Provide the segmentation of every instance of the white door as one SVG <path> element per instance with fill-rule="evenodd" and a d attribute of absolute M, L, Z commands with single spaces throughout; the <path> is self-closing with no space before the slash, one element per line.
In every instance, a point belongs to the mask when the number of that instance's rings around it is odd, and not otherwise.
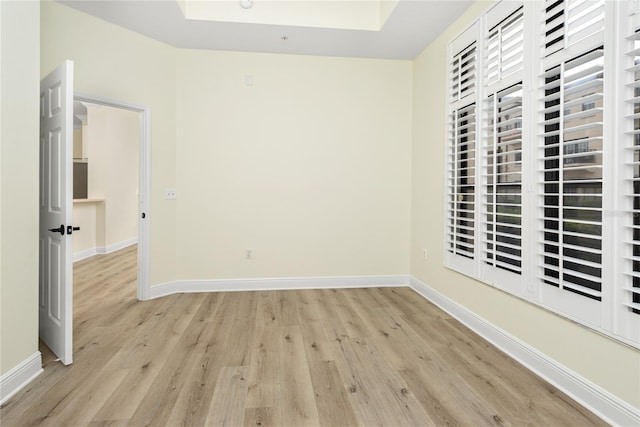
<path fill-rule="evenodd" d="M 73 318 L 72 303 L 72 236 L 72 188 L 73 88 L 73 61 L 66 61 L 41 81 L 40 103 L 40 221 L 39 332 L 40 338 L 65 365 L 72 363 L 72 322 Z"/>

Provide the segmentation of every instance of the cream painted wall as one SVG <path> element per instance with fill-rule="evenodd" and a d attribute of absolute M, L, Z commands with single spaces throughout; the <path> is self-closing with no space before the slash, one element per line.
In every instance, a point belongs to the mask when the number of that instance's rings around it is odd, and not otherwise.
<path fill-rule="evenodd" d="M 0 340 L 0 376 L 4 374 L 38 351 L 38 237 L 39 233 L 38 206 L 38 164 L 39 114 L 38 110 L 39 90 L 39 44 L 40 4 L 36 2 L 16 2 L 0 1 L 0 203 L 1 207 L 0 228 Z"/>
<path fill-rule="evenodd" d="M 175 278 L 176 240 L 175 203 L 164 200 L 164 188 L 174 188 L 176 181 L 176 166 L 175 157 L 176 147 L 175 48 L 98 19 L 55 2 L 46 0 L 41 3 L 41 72 L 43 76 L 67 58 L 75 62 L 75 84 L 76 92 L 145 106 L 151 108 L 151 155 L 152 159 L 151 176 L 150 247 L 151 259 L 150 283 L 155 284 L 170 281 Z"/>
<path fill-rule="evenodd" d="M 444 235 L 444 192 L 446 133 L 446 45 L 492 3 L 479 0 L 465 14 L 414 60 L 413 79 L 412 217 L 411 256 L 411 274 L 481 317 L 489 321 L 610 392 L 633 405 L 640 408 L 640 352 L 509 295 L 456 273 L 443 267 Z M 423 248 L 427 248 L 428 260 L 423 260 Z"/>
<path fill-rule="evenodd" d="M 87 124 L 85 128 L 85 144 L 90 155 L 88 159 L 88 198 L 104 199 L 104 246 L 109 246 L 137 238 L 138 218 L 138 160 L 139 138 L 139 113 L 105 106 L 87 105 Z M 82 234 L 82 228 L 77 234 Z"/>
<path fill-rule="evenodd" d="M 409 247 L 411 105 L 411 62 L 184 50 L 178 52 L 178 195 L 177 278 L 188 279 L 404 274 L 408 271 Z M 246 248 L 253 250 L 254 260 L 244 260 Z M 254 78 L 251 87 L 244 84 L 247 74 Z"/>
<path fill-rule="evenodd" d="M 82 127 L 78 128 L 73 128 L 73 159 L 80 159 L 84 157 L 83 148 L 83 128 Z"/>
<path fill-rule="evenodd" d="M 87 201 L 74 201 L 73 208 L 73 225 L 81 227 L 80 231 L 74 232 L 73 237 L 73 253 L 75 257 L 78 254 L 84 255 L 89 251 L 92 255 L 96 249 L 105 247 L 105 203 L 102 201 Z"/>
<path fill-rule="evenodd" d="M 76 91 L 149 106 L 152 110 L 151 285 L 176 279 L 285 276 L 403 274 L 408 271 L 410 181 L 409 171 L 410 137 L 411 62 L 406 62 L 229 53 L 178 50 L 53 2 L 42 2 L 42 75 L 67 58 L 76 61 Z M 177 201 L 164 201 L 164 188 L 179 189 Z M 254 262 L 244 261 L 244 249 L 254 249 Z M 254 86 L 244 86 L 244 74 L 254 75 Z M 182 122 L 176 143 L 175 117 Z M 255 125 L 248 126 L 243 117 L 248 113 Z"/>

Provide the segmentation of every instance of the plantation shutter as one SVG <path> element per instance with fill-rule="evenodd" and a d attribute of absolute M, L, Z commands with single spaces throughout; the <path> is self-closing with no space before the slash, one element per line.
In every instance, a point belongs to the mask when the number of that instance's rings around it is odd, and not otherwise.
<path fill-rule="evenodd" d="M 564 49 L 576 51 L 581 49 L 578 44 L 593 44 L 595 40 L 603 41 L 604 31 L 604 16 L 605 0 L 546 0 L 544 7 L 544 37 L 543 44 L 544 56 L 549 56 Z"/>
<path fill-rule="evenodd" d="M 483 189 L 481 227 L 483 269 L 482 274 L 484 280 L 498 287 L 517 293 L 521 284 L 522 262 L 522 160 L 523 93 L 524 23 L 522 6 L 512 2 L 501 2 L 487 13 L 486 56 L 486 97 L 484 102 L 485 116 L 483 129 L 482 174 Z"/>
<path fill-rule="evenodd" d="M 450 85 L 452 102 L 460 100 L 468 96 L 472 96 L 475 92 L 476 81 L 477 79 L 476 70 L 477 60 L 476 43 L 474 42 L 455 55 L 451 63 Z"/>
<path fill-rule="evenodd" d="M 446 243 L 448 254 L 448 265 L 464 274 L 475 275 L 473 261 L 476 256 L 476 198 L 477 114 L 476 104 L 478 72 L 478 49 L 476 36 L 477 26 L 476 24 L 450 45 L 449 78 L 450 88 L 447 171 L 447 212 Z"/>
<path fill-rule="evenodd" d="M 596 325 L 602 323 L 602 243 L 603 133 L 604 51 L 603 44 L 604 1 L 575 0 L 562 2 L 547 2 L 545 12 L 547 13 L 544 50 L 548 53 L 552 41 L 549 37 L 549 18 L 559 19 L 560 10 L 563 17 L 562 45 L 564 49 L 545 59 L 546 72 L 542 75 L 543 91 L 543 138 L 541 154 L 542 205 L 541 264 L 542 302 L 559 311 Z M 581 50 L 576 52 L 578 44 Z"/>
<path fill-rule="evenodd" d="M 503 18 L 503 7 L 513 8 L 512 4 L 508 2 L 504 2 L 493 8 L 489 13 L 488 19 L 491 27 L 487 36 L 486 46 L 487 46 L 486 64 L 487 68 L 486 77 L 486 84 L 491 85 L 505 79 L 508 76 L 522 71 L 523 63 L 524 22 L 523 15 L 523 10 L 521 6 L 514 12 L 510 13 L 498 23 L 494 25 L 491 21 L 493 17 Z"/>
<path fill-rule="evenodd" d="M 451 115 L 450 166 L 453 173 L 451 177 L 450 200 L 450 221 L 449 246 L 452 253 L 473 259 L 474 255 L 475 235 L 475 159 L 476 153 L 475 140 L 476 136 L 475 125 L 475 104 L 471 104 L 462 108 L 454 110 Z"/>
<path fill-rule="evenodd" d="M 634 347 L 640 349 L 640 0 L 544 0 L 538 1 L 510 0 L 495 2 L 473 25 L 449 44 L 447 55 L 447 121 L 445 242 L 444 265 Z"/>
<path fill-rule="evenodd" d="M 625 243 L 625 275 L 619 295 L 620 304 L 619 327 L 619 333 L 629 339 L 640 342 L 640 2 L 629 2 L 628 29 L 628 36 L 626 41 L 627 89 L 627 121 L 624 156 L 625 169 L 623 177 L 625 181 L 624 189 L 624 203 L 626 214 L 624 235 L 622 239 Z"/>
<path fill-rule="evenodd" d="M 522 219 L 522 85 L 518 84 L 489 96 L 486 104 L 488 121 L 484 154 L 484 180 L 485 184 L 484 213 L 483 254 L 485 263 L 517 274 L 521 274 Z"/>

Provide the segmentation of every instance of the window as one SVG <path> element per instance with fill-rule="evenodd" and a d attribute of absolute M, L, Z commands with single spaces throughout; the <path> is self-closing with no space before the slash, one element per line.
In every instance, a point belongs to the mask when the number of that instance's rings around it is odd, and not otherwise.
<path fill-rule="evenodd" d="M 640 348 L 640 6 L 634 1 L 607 2 L 603 0 L 541 0 L 533 2 L 502 1 L 493 7 L 450 45 L 450 83 L 446 244 L 445 264 L 450 268 L 511 293 L 630 344 Z M 605 36 L 604 25 L 611 26 Z"/>
<path fill-rule="evenodd" d="M 491 10 L 486 17 L 488 28 L 484 38 L 486 55 L 484 114 L 482 164 L 481 176 L 483 184 L 481 218 L 483 262 L 480 266 L 480 273 L 485 281 L 506 290 L 518 292 L 521 285 L 522 261 L 522 184 L 523 88 L 522 84 L 524 59 L 524 23 L 523 6 L 515 2 L 504 2 Z"/>
<path fill-rule="evenodd" d="M 599 301 L 602 297 L 602 183 L 603 175 L 602 154 L 603 132 L 603 82 L 604 50 L 600 47 L 563 62 L 544 73 L 544 144 L 542 170 L 543 190 L 540 202 L 541 206 L 543 239 L 542 251 L 543 283 L 561 290 Z M 584 151 L 593 151 L 593 161 L 584 162 Z M 582 104 L 594 102 L 598 108 L 583 110 Z M 549 305 L 554 306 L 560 298 L 549 295 Z M 594 309 L 594 315 L 598 315 L 598 309 Z M 573 310 L 572 306 L 563 310 Z"/>
<path fill-rule="evenodd" d="M 476 34 L 478 26 L 470 28 L 451 45 L 452 52 L 449 66 L 450 96 L 449 107 L 448 168 L 447 239 L 448 254 L 459 264 L 467 264 L 476 258 L 476 193 L 477 136 L 476 127 L 477 122 L 476 95 L 477 66 L 478 58 Z"/>
<path fill-rule="evenodd" d="M 486 141 L 484 154 L 485 172 L 484 223 L 484 263 L 516 274 L 521 274 L 521 262 L 522 184 L 522 131 L 521 127 L 522 117 L 522 85 L 518 84 L 487 97 L 487 107 L 488 125 L 486 129 Z"/>
<path fill-rule="evenodd" d="M 471 104 L 452 112 L 451 125 L 451 168 L 453 172 L 450 204 L 450 230 L 449 235 L 451 252 L 468 258 L 474 258 L 474 250 L 475 236 L 474 232 L 475 216 L 475 105 Z"/>

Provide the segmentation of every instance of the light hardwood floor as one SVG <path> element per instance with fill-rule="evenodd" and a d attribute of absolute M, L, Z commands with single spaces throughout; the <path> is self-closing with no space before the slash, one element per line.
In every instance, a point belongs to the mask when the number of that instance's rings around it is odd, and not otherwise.
<path fill-rule="evenodd" d="M 57 362 L 45 346 L 41 346 L 46 371 L 0 409 L 1 426 L 182 426 L 220 425 L 233 426 L 303 426 L 508 425 L 571 426 L 605 425 L 602 421 L 555 388 L 541 380 L 408 288 L 390 288 L 181 294 L 144 302 L 136 301 L 136 247 L 132 247 L 111 255 L 99 256 L 75 264 L 74 364 L 66 367 Z"/>

